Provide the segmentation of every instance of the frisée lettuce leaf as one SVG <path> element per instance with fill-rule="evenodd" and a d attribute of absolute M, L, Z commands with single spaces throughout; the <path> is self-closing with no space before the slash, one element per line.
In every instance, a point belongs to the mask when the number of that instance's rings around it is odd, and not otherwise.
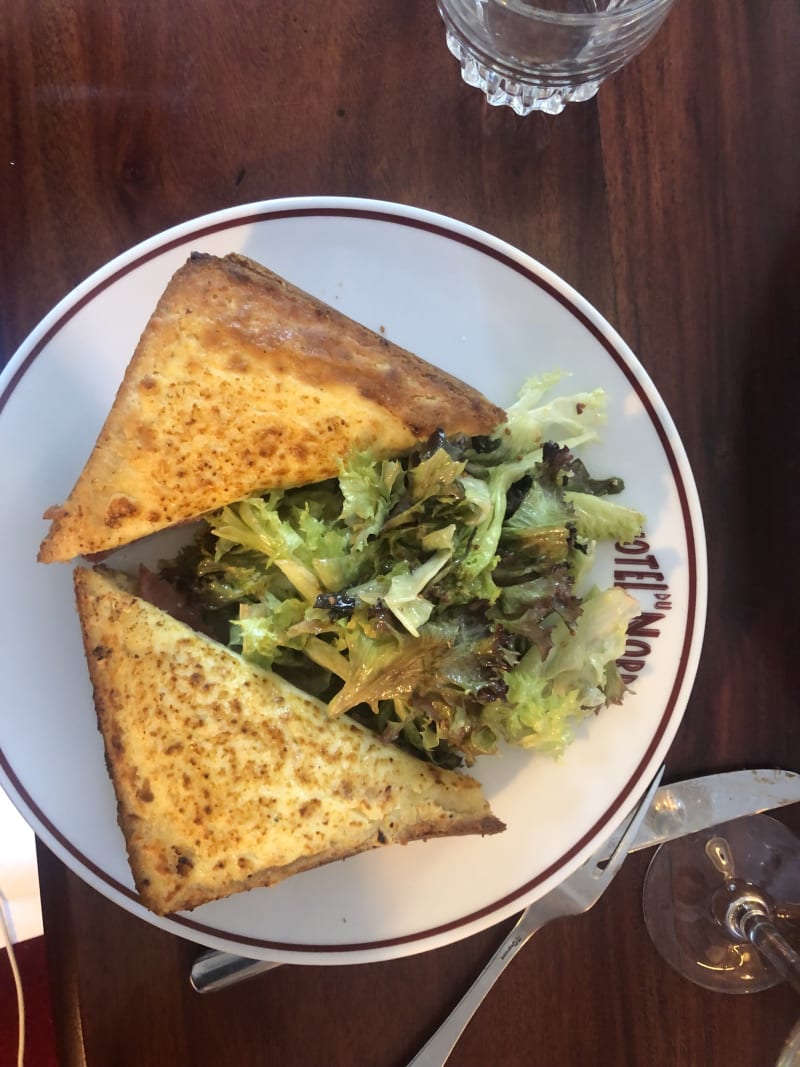
<path fill-rule="evenodd" d="M 598 439 L 607 416 L 603 391 L 553 394 L 561 376 L 550 375 L 527 382 L 503 424 L 488 438 L 436 433 L 404 455 L 386 460 L 361 452 L 344 460 L 337 478 L 295 489 L 275 490 L 234 503 L 209 516 L 195 541 L 162 567 L 161 574 L 202 611 L 209 627 L 244 657 L 280 673 L 327 702 L 330 715 L 349 714 L 394 741 L 443 766 L 468 765 L 502 741 L 558 754 L 569 744 L 581 719 L 622 698 L 625 690 L 615 665 L 624 648 L 627 626 L 639 610 L 635 600 L 620 588 L 584 590 L 598 541 L 629 542 L 640 534 L 645 518 L 634 508 L 611 499 L 625 488 L 617 474 L 595 478 L 576 453 Z"/>

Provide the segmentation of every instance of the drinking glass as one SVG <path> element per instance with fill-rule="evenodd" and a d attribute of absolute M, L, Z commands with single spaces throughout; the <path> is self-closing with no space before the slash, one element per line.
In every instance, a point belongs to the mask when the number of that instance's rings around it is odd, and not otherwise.
<path fill-rule="evenodd" d="M 521 116 L 540 111 L 558 115 L 568 103 L 592 99 L 604 79 L 628 63 L 650 41 L 666 17 L 675 0 L 458 0 L 438 0 L 439 11 L 445 24 L 447 45 L 460 64 L 463 81 L 482 90 L 491 105 L 508 106 Z"/>
<path fill-rule="evenodd" d="M 643 890 L 644 918 L 651 939 L 661 956 L 679 973 L 703 988 L 726 993 L 752 993 L 787 981 L 800 995 L 800 840 L 781 822 L 763 814 L 733 821 L 662 845 L 656 852 L 647 871 Z M 800 1022 L 789 1037 L 776 1067 L 800 1067 Z"/>

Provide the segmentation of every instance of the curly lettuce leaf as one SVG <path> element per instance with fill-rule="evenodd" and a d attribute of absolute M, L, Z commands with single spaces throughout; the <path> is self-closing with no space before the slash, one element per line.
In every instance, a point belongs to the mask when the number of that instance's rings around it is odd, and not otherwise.
<path fill-rule="evenodd" d="M 360 452 L 349 457 L 348 461 L 341 464 L 338 480 L 343 500 L 340 517 L 349 530 L 352 549 L 359 550 L 381 530 L 391 507 L 397 487 L 403 485 L 404 471 L 399 460 L 384 460 L 376 462 L 369 452 Z"/>
<path fill-rule="evenodd" d="M 595 590 L 583 601 L 581 613 L 572 627 L 559 617 L 551 629 L 552 646 L 544 660 L 536 647 L 532 647 L 508 674 L 508 696 L 506 702 L 495 702 L 486 709 L 485 716 L 488 723 L 509 741 L 527 748 L 534 748 L 560 754 L 573 738 L 576 725 L 611 700 L 616 702 L 623 696 L 615 661 L 623 655 L 628 624 L 640 609 L 634 598 L 618 587 Z"/>
<path fill-rule="evenodd" d="M 264 569 L 276 568 L 307 603 L 311 603 L 324 591 L 332 591 L 345 585 L 355 577 L 359 564 L 358 556 L 352 553 L 347 530 L 314 514 L 309 504 L 282 509 L 284 492 L 276 491 L 261 497 L 252 497 L 223 509 L 211 522 L 211 531 L 219 541 L 218 553 L 220 557 L 233 548 L 246 549 L 262 555 Z"/>
<path fill-rule="evenodd" d="M 603 497 L 581 492 L 574 492 L 567 490 L 564 494 L 565 501 L 571 511 L 572 518 L 579 536 L 586 540 L 609 540 L 621 543 L 634 541 L 642 533 L 645 519 L 642 513 Z"/>
<path fill-rule="evenodd" d="M 522 387 L 518 399 L 507 411 L 507 421 L 503 429 L 503 449 L 507 455 L 536 452 L 548 441 L 555 441 L 571 450 L 598 440 L 600 429 L 607 421 L 604 390 L 582 391 L 545 399 L 563 376 L 555 372 L 550 374 L 529 379 Z"/>
<path fill-rule="evenodd" d="M 451 557 L 451 549 L 443 548 L 436 552 L 424 563 L 412 570 L 407 563 L 400 563 L 390 575 L 381 576 L 368 583 L 354 588 L 349 592 L 359 600 L 370 605 L 383 603 L 407 631 L 414 637 L 419 637 L 419 628 L 429 620 L 435 605 L 423 595 L 426 588 L 435 578 Z"/>
<path fill-rule="evenodd" d="M 482 707 L 506 693 L 505 676 L 513 659 L 504 632 L 480 613 L 464 612 L 441 619 L 417 639 L 392 629 L 380 615 L 371 618 L 359 615 L 340 625 L 340 638 L 346 643 L 349 672 L 343 686 L 329 704 L 330 714 L 337 715 L 369 708 L 385 740 L 403 739 L 409 746 L 430 757 L 457 752 L 469 764 L 478 755 L 495 750 L 498 735 L 482 720 Z"/>

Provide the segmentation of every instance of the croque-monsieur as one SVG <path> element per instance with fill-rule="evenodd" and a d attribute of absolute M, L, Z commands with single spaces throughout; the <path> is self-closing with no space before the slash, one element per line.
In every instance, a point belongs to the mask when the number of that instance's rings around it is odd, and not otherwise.
<path fill-rule="evenodd" d="M 40 548 L 39 561 L 53 562 L 106 552 L 151 533 L 191 519 L 259 491 L 314 483 L 337 474 L 339 461 L 353 451 L 371 449 L 377 457 L 401 454 L 437 430 L 471 435 L 488 433 L 505 418 L 505 413 L 472 388 L 361 325 L 245 257 L 195 254 L 172 277 L 143 333 L 93 451 L 66 502 L 47 510 L 52 525 Z"/>
<path fill-rule="evenodd" d="M 474 779 L 439 769 L 385 743 L 350 718 L 329 718 L 326 705 L 238 656 L 136 594 L 132 580 L 112 571 L 77 567 L 75 573 L 76 598 L 98 719 L 135 883 L 145 905 L 159 915 L 190 908 L 382 845 L 453 834 L 492 834 L 503 830 Z M 491 432 L 505 414 L 471 388 L 339 313 L 246 257 L 195 255 L 172 277 L 141 338 L 93 450 L 66 503 L 48 510 L 51 525 L 38 554 L 42 563 L 106 553 L 147 535 L 193 519 L 258 491 L 314 483 L 337 474 L 339 462 L 353 450 L 371 449 L 378 457 L 399 454 L 437 430 L 475 435 Z"/>
<path fill-rule="evenodd" d="M 477 780 L 432 766 L 388 744 L 350 718 L 328 719 L 325 705 L 299 691 L 275 674 L 260 669 L 128 591 L 124 577 L 80 566 L 75 572 L 76 595 L 97 713 L 135 884 L 144 904 L 159 915 L 185 909 L 253 887 L 271 885 L 295 873 L 383 845 L 445 835 L 494 833 L 504 829 L 484 799 Z"/>

